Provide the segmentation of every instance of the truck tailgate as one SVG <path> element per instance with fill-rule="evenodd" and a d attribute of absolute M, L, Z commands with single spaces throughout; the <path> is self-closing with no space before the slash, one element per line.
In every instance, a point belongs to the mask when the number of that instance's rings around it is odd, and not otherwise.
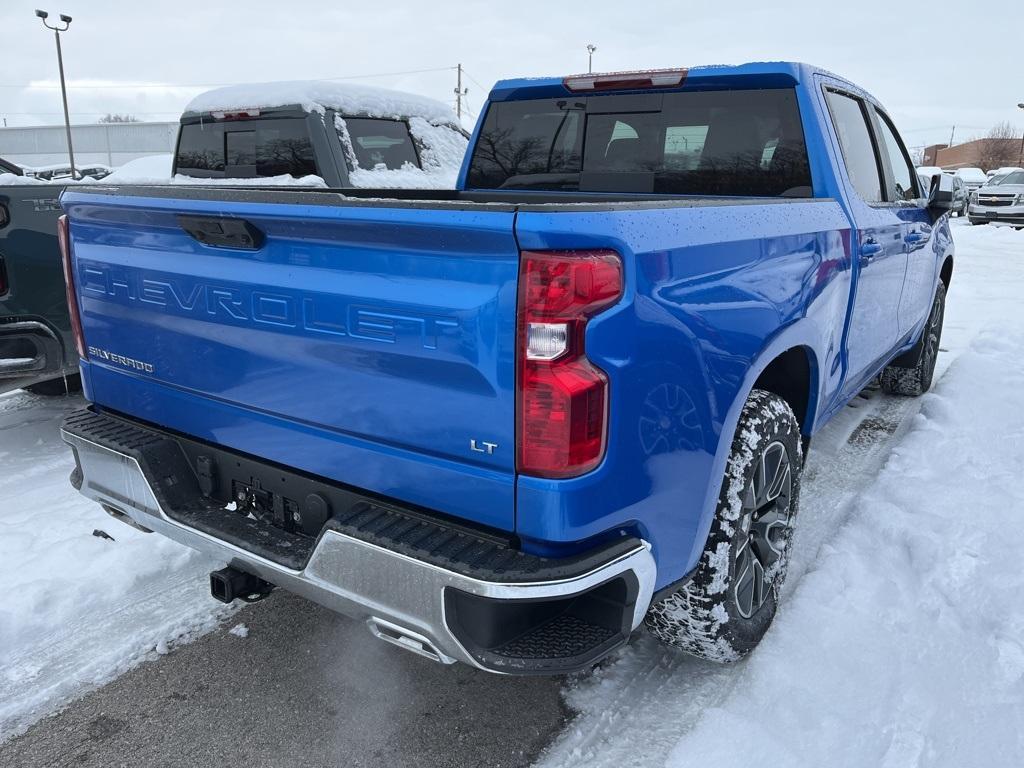
<path fill-rule="evenodd" d="M 62 201 L 70 219 L 74 265 L 88 357 L 84 367 L 90 399 L 100 405 L 317 475 L 508 530 L 514 527 L 515 304 L 519 257 L 511 209 L 386 203 L 350 203 L 331 193 L 301 196 L 319 203 L 265 202 L 276 193 L 250 194 L 208 189 L 177 194 L 148 189 L 124 194 L 112 189 L 69 192 Z"/>

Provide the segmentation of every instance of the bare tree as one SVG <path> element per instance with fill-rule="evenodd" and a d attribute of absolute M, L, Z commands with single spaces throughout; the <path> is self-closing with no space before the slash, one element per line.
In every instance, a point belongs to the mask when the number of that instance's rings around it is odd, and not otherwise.
<path fill-rule="evenodd" d="M 131 123 L 140 122 L 140 120 L 131 114 L 126 114 L 108 113 L 99 119 L 99 123 Z"/>
<path fill-rule="evenodd" d="M 1018 160 L 1019 148 L 1018 138 L 1020 134 L 1008 121 L 998 124 L 991 129 L 985 138 L 980 141 L 977 157 L 978 166 L 987 171 L 1016 164 Z"/>

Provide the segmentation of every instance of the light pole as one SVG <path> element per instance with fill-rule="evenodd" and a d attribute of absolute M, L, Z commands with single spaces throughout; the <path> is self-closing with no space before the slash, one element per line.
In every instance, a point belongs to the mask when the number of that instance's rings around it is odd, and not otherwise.
<path fill-rule="evenodd" d="M 76 173 L 74 161 L 71 130 L 62 57 L 60 34 L 68 29 L 72 20 L 71 16 L 62 13 L 59 17 L 64 26 L 52 25 L 47 24 L 48 12 L 38 9 L 34 12 L 42 21 L 45 27 L 54 31 L 55 37 L 62 97 L 70 167 L 72 180 L 76 177 Z"/>
<path fill-rule="evenodd" d="M 594 53 L 597 49 L 596 45 L 590 44 L 586 46 L 588 53 L 588 73 L 592 73 L 592 58 Z"/>
<path fill-rule="evenodd" d="M 1021 146 L 1019 156 L 1019 166 L 1024 167 L 1024 134 L 1022 134 Z M 1024 102 L 1017 104 L 1020 109 L 1024 110 Z"/>

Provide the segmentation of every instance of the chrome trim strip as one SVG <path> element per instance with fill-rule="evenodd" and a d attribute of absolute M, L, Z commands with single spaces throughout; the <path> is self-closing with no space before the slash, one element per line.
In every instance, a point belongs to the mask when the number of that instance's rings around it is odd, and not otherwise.
<path fill-rule="evenodd" d="M 331 530 L 323 532 L 305 568 L 300 571 L 286 567 L 170 518 L 159 504 L 137 460 L 62 429 L 62 438 L 75 449 L 82 472 L 82 494 L 121 512 L 140 525 L 214 557 L 243 565 L 245 570 L 337 612 L 368 622 L 375 636 L 445 664 L 458 660 L 488 671 L 502 673 L 479 664 L 449 629 L 445 612 L 444 588 L 449 586 L 479 596 L 510 600 L 570 596 L 598 585 L 618 575 L 633 571 L 639 587 L 631 628 L 639 626 L 652 600 L 657 568 L 647 542 L 596 569 L 577 577 L 544 582 L 498 583 L 472 578 Z M 380 631 L 380 626 L 390 630 L 396 637 Z"/>

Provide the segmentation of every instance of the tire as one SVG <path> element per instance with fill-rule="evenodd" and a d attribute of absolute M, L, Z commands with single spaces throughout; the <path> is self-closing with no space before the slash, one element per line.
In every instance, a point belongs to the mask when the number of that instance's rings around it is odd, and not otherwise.
<path fill-rule="evenodd" d="M 727 464 L 715 516 L 705 548 L 693 577 L 672 594 L 651 606 L 645 619 L 648 630 L 662 642 L 708 660 L 727 663 L 741 659 L 756 647 L 772 623 L 778 607 L 778 594 L 787 573 L 793 526 L 797 512 L 803 459 L 799 426 L 791 407 L 781 397 L 763 390 L 754 390 L 743 407 Z"/>
<path fill-rule="evenodd" d="M 968 217 L 968 221 L 970 225 L 977 225 L 979 222 L 969 216 Z"/>
<path fill-rule="evenodd" d="M 62 396 L 80 391 L 82 386 L 79 374 L 73 374 L 63 377 L 41 382 L 25 387 L 26 390 L 36 395 L 53 397 L 54 396 Z"/>
<path fill-rule="evenodd" d="M 944 315 L 945 285 L 940 281 L 937 287 L 931 310 L 920 341 L 911 351 L 883 369 L 880 379 L 882 388 L 888 393 L 905 396 L 916 397 L 928 391 L 932 383 L 936 361 L 940 343 Z M 902 366 L 900 364 L 914 361 L 914 365 Z"/>

